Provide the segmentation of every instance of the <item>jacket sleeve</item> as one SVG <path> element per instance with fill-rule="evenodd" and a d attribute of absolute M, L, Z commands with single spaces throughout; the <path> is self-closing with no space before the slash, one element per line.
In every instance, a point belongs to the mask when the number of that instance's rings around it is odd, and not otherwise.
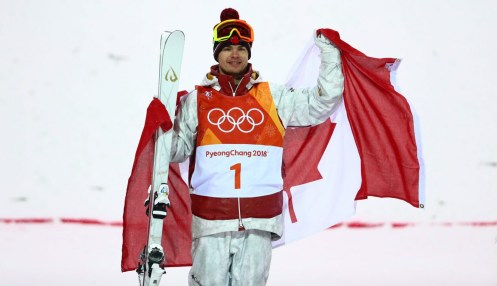
<path fill-rule="evenodd" d="M 313 126 L 321 123 L 331 116 L 338 104 L 342 99 L 344 83 L 344 79 L 341 68 L 340 51 L 323 36 L 317 36 L 314 41 L 321 51 L 321 63 L 319 69 L 319 75 L 317 81 L 317 85 L 311 88 L 307 88 L 295 89 L 281 85 L 270 84 L 270 88 L 280 117 L 285 128 L 289 126 Z"/>
<path fill-rule="evenodd" d="M 174 124 L 174 129 L 171 148 L 171 162 L 183 162 L 194 152 L 198 126 L 197 109 L 197 92 L 195 90 L 181 98 L 179 109 Z"/>

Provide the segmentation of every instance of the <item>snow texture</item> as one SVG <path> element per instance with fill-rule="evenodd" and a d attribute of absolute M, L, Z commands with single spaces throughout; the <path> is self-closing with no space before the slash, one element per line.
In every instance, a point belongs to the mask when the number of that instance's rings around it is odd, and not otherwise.
<path fill-rule="evenodd" d="M 0 129 L 3 135 L 0 145 L 0 218 L 53 218 L 55 223 L 31 224 L 0 223 L 1 285 L 66 285 L 68 280 L 73 285 L 137 285 L 136 273 L 120 274 L 121 227 L 60 223 L 60 218 L 87 218 L 112 222 L 121 220 L 126 185 L 148 104 L 157 91 L 159 39 L 162 30 L 182 29 L 187 35 L 180 89 L 193 89 L 214 62 L 212 55 L 212 27 L 219 22 L 219 12 L 229 5 L 254 27 L 255 35 L 251 62 L 267 81 L 284 83 L 289 70 L 316 28 L 327 27 L 340 31 L 343 39 L 369 56 L 402 58 L 397 73 L 397 83 L 419 115 L 426 168 L 427 209 L 420 210 L 393 199 L 370 199 L 359 203 L 354 221 L 377 222 L 413 222 L 413 227 L 337 228 L 275 250 L 268 285 L 455 285 L 497 285 L 497 228 L 495 224 L 484 227 L 462 225 L 457 222 L 497 221 L 497 126 L 495 72 L 497 57 L 497 4 L 493 1 L 358 1 L 281 1 L 129 1 L 4 0 L 0 2 Z M 161 285 L 186 285 L 187 268 L 169 269 Z M 445 227 L 444 222 L 456 222 Z"/>

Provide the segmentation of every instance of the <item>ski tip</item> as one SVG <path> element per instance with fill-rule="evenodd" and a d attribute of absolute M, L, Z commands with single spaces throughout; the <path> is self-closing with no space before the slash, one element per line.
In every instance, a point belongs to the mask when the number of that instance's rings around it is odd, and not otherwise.
<path fill-rule="evenodd" d="M 169 31 L 163 31 L 161 34 L 161 48 L 167 40 L 167 39 L 171 37 L 180 38 L 184 41 L 185 37 L 184 32 L 180 30 L 176 30 L 171 32 Z"/>
<path fill-rule="evenodd" d="M 181 30 L 176 30 L 170 31 L 166 30 L 161 33 L 163 34 L 167 34 L 167 35 L 175 33 L 179 33 L 184 35 L 184 32 Z"/>

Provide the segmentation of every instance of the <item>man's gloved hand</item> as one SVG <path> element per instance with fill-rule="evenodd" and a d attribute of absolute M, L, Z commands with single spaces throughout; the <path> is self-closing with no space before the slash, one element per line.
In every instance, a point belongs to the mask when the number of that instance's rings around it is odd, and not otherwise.
<path fill-rule="evenodd" d="M 154 193 L 154 205 L 152 210 L 152 214 L 153 218 L 158 219 L 164 219 L 167 215 L 167 210 L 170 206 L 170 202 L 168 198 L 169 192 L 169 190 L 167 184 L 161 184 L 158 191 Z M 150 196 L 147 196 L 147 199 L 146 199 L 144 204 L 146 208 L 146 215 L 149 216 L 149 207 L 148 207 L 150 202 L 149 199 Z M 148 192 L 149 195 L 151 190 L 151 186 L 150 185 Z"/>
<path fill-rule="evenodd" d="M 325 29 L 319 29 L 314 32 L 314 39 L 315 45 L 319 48 L 320 52 L 321 63 L 319 68 L 318 87 L 318 94 L 321 99 L 326 98 L 328 99 L 330 104 L 334 102 L 334 106 L 338 106 L 336 104 L 343 94 L 343 75 L 341 71 L 341 63 L 340 50 L 322 33 Z M 334 111 L 331 108 L 329 115 Z"/>
<path fill-rule="evenodd" d="M 332 48 L 335 46 L 319 31 L 321 30 L 316 30 L 314 34 L 314 40 L 316 44 L 320 49 L 321 50 L 326 49 L 324 50 L 331 48 L 328 46 L 332 45 L 331 49 Z"/>
<path fill-rule="evenodd" d="M 337 63 L 339 60 L 339 50 L 335 47 L 336 46 L 327 39 L 323 34 L 321 34 L 320 30 L 316 30 L 314 34 L 314 41 L 319 50 L 320 48 L 322 61 L 328 63 Z"/>

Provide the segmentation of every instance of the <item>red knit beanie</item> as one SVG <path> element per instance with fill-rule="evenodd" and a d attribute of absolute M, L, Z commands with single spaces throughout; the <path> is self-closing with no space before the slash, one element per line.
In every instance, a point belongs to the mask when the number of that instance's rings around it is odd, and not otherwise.
<path fill-rule="evenodd" d="M 248 52 L 248 57 L 250 60 L 251 52 L 252 42 L 248 42 L 241 40 L 235 33 L 231 38 L 227 40 L 219 42 L 214 41 L 213 51 L 214 59 L 217 61 L 218 56 L 221 50 L 225 47 L 231 45 L 241 45 L 247 48 Z M 226 8 L 221 12 L 220 17 L 221 22 L 228 20 L 234 19 L 238 20 L 240 19 L 237 10 L 230 8 Z M 217 25 L 213 26 L 216 27 Z"/>

